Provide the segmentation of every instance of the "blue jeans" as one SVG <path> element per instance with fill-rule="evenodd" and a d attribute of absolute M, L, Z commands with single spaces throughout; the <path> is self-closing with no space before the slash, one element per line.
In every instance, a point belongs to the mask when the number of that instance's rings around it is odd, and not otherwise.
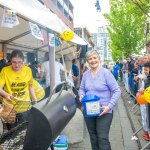
<path fill-rule="evenodd" d="M 94 117 L 84 117 L 90 137 L 91 144 L 92 148 L 92 150 L 111 150 L 111 148 L 109 140 L 109 136 L 110 126 L 113 118 L 113 114 L 109 113 L 102 116 Z"/>

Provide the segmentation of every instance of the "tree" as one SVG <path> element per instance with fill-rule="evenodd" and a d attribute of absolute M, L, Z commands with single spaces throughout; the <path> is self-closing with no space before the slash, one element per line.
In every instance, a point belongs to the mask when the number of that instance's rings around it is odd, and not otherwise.
<path fill-rule="evenodd" d="M 146 19 L 147 18 L 146 14 L 142 12 L 142 10 L 133 3 L 126 1 L 119 2 L 118 0 L 114 0 L 111 4 L 110 13 L 104 15 L 107 20 L 108 20 L 110 24 L 108 28 L 108 30 L 110 37 L 110 42 L 109 46 L 112 51 L 112 55 L 114 60 L 117 58 L 115 57 L 119 57 L 119 60 L 122 53 L 123 52 L 125 56 L 126 57 L 134 53 L 139 53 L 144 46 L 145 44 L 145 37 L 144 30 Z"/>

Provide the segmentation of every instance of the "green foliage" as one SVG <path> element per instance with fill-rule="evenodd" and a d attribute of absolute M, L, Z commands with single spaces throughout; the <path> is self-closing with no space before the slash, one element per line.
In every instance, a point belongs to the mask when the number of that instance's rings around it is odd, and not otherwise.
<path fill-rule="evenodd" d="M 147 19 L 147 15 L 146 14 L 142 12 L 143 11 L 132 2 L 128 1 L 124 1 L 120 2 L 118 0 L 114 0 L 111 4 L 110 13 L 104 15 L 107 20 L 109 21 L 110 25 L 108 28 L 108 31 L 110 35 L 110 42 L 109 46 L 112 51 L 112 56 L 115 61 L 119 59 L 121 59 L 122 51 L 124 52 L 124 56 L 126 57 L 134 53 L 139 53 L 144 46 L 145 44 L 145 35 L 144 31 L 146 19 Z"/>
<path fill-rule="evenodd" d="M 135 5 L 140 8 L 143 13 L 148 14 L 150 9 L 150 0 L 129 0 L 127 1 Z"/>
<path fill-rule="evenodd" d="M 115 50 L 113 51 L 112 52 L 112 57 L 115 62 L 122 59 L 122 52 L 119 50 Z"/>

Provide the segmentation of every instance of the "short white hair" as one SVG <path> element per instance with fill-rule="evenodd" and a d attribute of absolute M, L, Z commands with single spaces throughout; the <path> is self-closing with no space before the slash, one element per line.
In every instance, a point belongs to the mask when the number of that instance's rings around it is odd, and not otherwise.
<path fill-rule="evenodd" d="M 86 54 L 86 59 L 88 59 L 91 55 L 95 55 L 99 56 L 100 59 L 100 55 L 99 52 L 95 50 L 90 50 L 92 51 L 87 51 Z"/>

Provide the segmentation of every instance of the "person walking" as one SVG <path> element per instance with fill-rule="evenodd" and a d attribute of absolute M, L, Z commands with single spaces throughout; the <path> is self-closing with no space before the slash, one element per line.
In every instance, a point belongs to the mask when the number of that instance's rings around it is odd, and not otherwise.
<path fill-rule="evenodd" d="M 111 150 L 111 148 L 109 140 L 109 132 L 111 124 L 113 117 L 113 110 L 120 96 L 121 92 L 116 80 L 110 71 L 104 68 L 100 65 L 101 62 L 99 54 L 97 51 L 93 50 L 94 51 L 88 51 L 86 54 L 87 61 L 91 69 L 87 70 L 83 75 L 80 87 L 78 92 L 80 101 L 82 101 L 82 98 L 87 94 L 93 94 L 99 97 L 100 97 L 100 103 L 102 111 L 99 116 L 93 117 L 84 117 L 87 127 L 90 137 L 91 144 L 92 148 L 92 150 Z"/>
<path fill-rule="evenodd" d="M 74 84 L 75 87 L 78 88 L 79 74 L 79 69 L 76 63 L 78 62 L 76 61 L 78 60 L 74 59 L 72 61 L 72 71 Z"/>
<path fill-rule="evenodd" d="M 115 66 L 113 68 L 113 74 L 116 80 L 118 80 L 119 73 L 120 69 L 119 62 L 116 62 Z"/>

